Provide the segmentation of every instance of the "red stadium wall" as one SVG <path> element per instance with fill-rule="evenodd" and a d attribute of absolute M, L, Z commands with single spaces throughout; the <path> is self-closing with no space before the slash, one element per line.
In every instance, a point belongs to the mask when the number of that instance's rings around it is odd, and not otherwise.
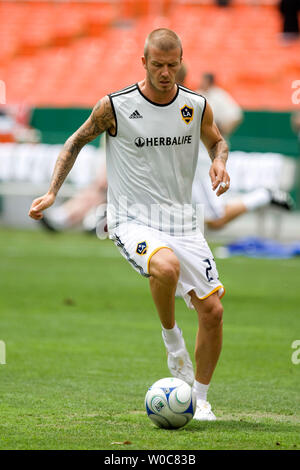
<path fill-rule="evenodd" d="M 285 42 L 281 36 L 281 18 L 275 1 L 264 1 L 262 5 L 235 0 L 228 8 L 220 8 L 210 2 L 188 2 L 168 0 L 157 2 L 127 0 L 115 2 L 14 2 L 4 1 L 0 3 L 1 28 L 0 33 L 0 79 L 6 83 L 7 104 L 24 103 L 34 106 L 91 106 L 103 95 L 143 78 L 144 74 L 140 58 L 142 54 L 145 36 L 153 29 L 159 27 L 168 27 L 175 30 L 182 38 L 184 50 L 184 60 L 188 68 L 187 86 L 197 88 L 201 73 L 209 71 L 216 74 L 219 85 L 227 89 L 245 109 L 291 110 L 295 108 L 292 98 L 296 81 L 300 76 L 300 41 Z"/>

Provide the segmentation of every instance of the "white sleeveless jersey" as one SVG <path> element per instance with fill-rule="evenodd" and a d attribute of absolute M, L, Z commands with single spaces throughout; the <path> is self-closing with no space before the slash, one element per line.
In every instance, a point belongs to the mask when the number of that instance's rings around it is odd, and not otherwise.
<path fill-rule="evenodd" d="M 112 135 L 107 131 L 106 142 L 108 190 L 108 226 L 110 233 L 117 225 L 131 221 L 173 234 L 190 234 L 196 228 L 195 215 L 191 205 L 191 193 L 198 155 L 201 124 L 206 104 L 204 97 L 182 86 L 178 86 L 176 95 L 170 103 L 161 105 L 151 101 L 143 95 L 137 83 L 118 92 L 109 95 L 116 122 L 116 134 Z"/>

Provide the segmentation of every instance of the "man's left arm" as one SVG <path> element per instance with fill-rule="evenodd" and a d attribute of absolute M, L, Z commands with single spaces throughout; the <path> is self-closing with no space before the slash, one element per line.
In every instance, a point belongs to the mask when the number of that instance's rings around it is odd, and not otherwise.
<path fill-rule="evenodd" d="M 201 138 L 210 156 L 212 163 L 209 173 L 212 183 L 212 189 L 218 191 L 215 193 L 219 196 L 228 190 L 230 185 L 230 177 L 226 170 L 226 164 L 228 157 L 228 146 L 221 134 L 214 121 L 212 109 L 208 103 L 206 103 L 206 107 L 203 118 L 201 128 Z"/>

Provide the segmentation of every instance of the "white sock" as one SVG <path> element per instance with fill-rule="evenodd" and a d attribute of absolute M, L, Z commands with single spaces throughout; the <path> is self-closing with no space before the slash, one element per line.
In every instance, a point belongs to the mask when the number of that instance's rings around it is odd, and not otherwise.
<path fill-rule="evenodd" d="M 210 384 L 206 385 L 194 380 L 193 389 L 195 391 L 197 400 L 202 400 L 207 401 L 207 394 Z"/>
<path fill-rule="evenodd" d="M 72 225 L 69 221 L 69 219 L 67 211 L 61 206 L 54 208 L 50 211 L 49 210 L 49 214 L 46 214 L 49 221 L 53 224 L 55 228 L 60 229 L 64 229 L 69 227 Z"/>
<path fill-rule="evenodd" d="M 171 329 L 166 329 L 162 327 L 164 339 L 164 341 L 169 352 L 174 352 L 180 349 L 184 346 L 184 343 L 181 331 L 175 322 L 175 326 Z"/>
<path fill-rule="evenodd" d="M 271 200 L 271 196 L 269 191 L 264 188 L 260 188 L 255 190 L 241 196 L 241 200 L 245 205 L 248 211 L 252 211 L 258 208 L 265 206 L 269 204 Z"/>

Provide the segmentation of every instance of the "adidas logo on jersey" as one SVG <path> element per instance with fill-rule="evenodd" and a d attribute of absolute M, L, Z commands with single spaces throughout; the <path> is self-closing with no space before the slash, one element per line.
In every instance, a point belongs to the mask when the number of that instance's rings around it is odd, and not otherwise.
<path fill-rule="evenodd" d="M 137 111 L 139 110 L 135 110 L 129 117 L 129 119 L 134 119 L 143 118 L 142 114 L 141 116 L 140 113 Z"/>

